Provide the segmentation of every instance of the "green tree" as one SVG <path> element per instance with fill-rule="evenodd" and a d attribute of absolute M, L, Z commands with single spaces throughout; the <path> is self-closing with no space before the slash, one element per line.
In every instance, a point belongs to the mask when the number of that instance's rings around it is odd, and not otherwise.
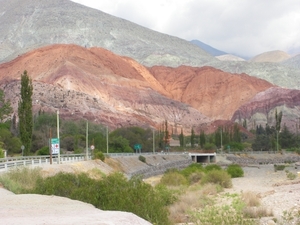
<path fill-rule="evenodd" d="M 19 101 L 18 108 L 19 122 L 19 126 L 20 138 L 25 148 L 24 151 L 24 155 L 28 155 L 31 149 L 32 140 L 33 126 L 32 102 L 32 98 L 33 90 L 32 80 L 29 77 L 26 70 L 21 75 L 21 98 Z"/>
<path fill-rule="evenodd" d="M 233 129 L 233 137 L 232 141 L 234 142 L 241 143 L 241 136 L 239 127 L 237 123 L 235 123 Z"/>
<path fill-rule="evenodd" d="M 282 131 L 280 134 L 279 140 L 280 140 L 281 147 L 286 149 L 287 148 L 297 147 L 296 146 L 296 138 L 294 134 L 289 131 L 288 127 L 284 124 Z"/>
<path fill-rule="evenodd" d="M 191 147 L 194 148 L 195 144 L 195 133 L 193 128 L 192 126 L 191 133 Z"/>
<path fill-rule="evenodd" d="M 199 136 L 200 140 L 200 144 L 201 148 L 203 148 L 206 142 L 206 139 L 204 131 L 202 130 L 200 133 L 200 138 Z"/>
<path fill-rule="evenodd" d="M 119 137 L 114 137 L 110 138 L 109 143 L 109 152 L 112 153 L 121 153 L 125 152 L 129 153 L 133 153 L 133 149 L 129 146 L 129 141 L 121 136 L 117 136 Z"/>
<path fill-rule="evenodd" d="M 276 140 L 277 138 L 276 143 L 276 150 L 278 151 L 279 148 L 278 137 L 280 131 L 281 125 L 282 116 L 282 112 L 278 113 L 277 114 L 277 110 L 276 108 L 275 114 L 275 118 L 276 122 L 275 126 L 276 130 Z"/>
<path fill-rule="evenodd" d="M 2 148 L 3 144 L 4 143 L 0 142 L 0 158 L 4 158 L 4 149 Z"/>
<path fill-rule="evenodd" d="M 3 122 L 9 115 L 10 114 L 12 113 L 12 108 L 10 104 L 10 101 L 6 100 L 8 101 L 5 100 L 5 95 L 3 90 L 1 88 L 0 91 L 0 122 Z"/>
<path fill-rule="evenodd" d="M 181 127 L 181 132 L 179 136 L 180 147 L 184 147 L 184 137 L 183 130 Z"/>

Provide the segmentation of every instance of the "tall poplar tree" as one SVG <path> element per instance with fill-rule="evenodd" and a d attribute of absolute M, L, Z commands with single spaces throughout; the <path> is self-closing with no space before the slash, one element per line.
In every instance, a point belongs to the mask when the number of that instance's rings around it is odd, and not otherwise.
<path fill-rule="evenodd" d="M 179 136 L 180 147 L 184 147 L 184 141 L 183 128 L 181 128 L 181 132 Z"/>
<path fill-rule="evenodd" d="M 195 146 L 195 133 L 193 128 L 192 126 L 191 133 L 191 148 L 194 148 Z"/>
<path fill-rule="evenodd" d="M 24 155 L 29 155 L 29 154 L 31 147 L 32 142 L 33 124 L 32 103 L 32 98 L 33 90 L 32 81 L 29 77 L 26 70 L 21 75 L 21 98 L 19 101 L 18 107 L 19 125 L 20 139 L 25 148 L 24 149 Z"/>
<path fill-rule="evenodd" d="M 5 100 L 5 95 L 3 90 L 1 88 L 0 90 L 0 122 L 3 122 L 12 112 L 13 111 L 9 100 Z"/>

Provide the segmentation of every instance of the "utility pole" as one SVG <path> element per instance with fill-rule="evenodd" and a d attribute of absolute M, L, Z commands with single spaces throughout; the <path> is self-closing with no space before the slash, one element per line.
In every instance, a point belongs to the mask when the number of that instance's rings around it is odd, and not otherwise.
<path fill-rule="evenodd" d="M 60 143 L 59 130 L 59 109 L 57 112 L 57 136 L 59 145 L 60 147 Z M 60 148 L 59 146 L 58 157 L 58 164 L 60 164 Z"/>
<path fill-rule="evenodd" d="M 86 162 L 88 159 L 88 121 L 87 119 L 86 128 Z"/>
<path fill-rule="evenodd" d="M 108 145 L 108 125 L 106 128 L 106 141 L 107 155 L 109 150 Z"/>
<path fill-rule="evenodd" d="M 153 152 L 155 155 L 155 130 L 153 128 Z"/>

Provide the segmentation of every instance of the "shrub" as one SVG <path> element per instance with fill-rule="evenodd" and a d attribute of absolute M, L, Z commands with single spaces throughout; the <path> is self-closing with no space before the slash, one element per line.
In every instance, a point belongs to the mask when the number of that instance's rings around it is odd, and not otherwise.
<path fill-rule="evenodd" d="M 166 172 L 163 176 L 160 181 L 160 183 L 169 186 L 174 186 L 187 185 L 188 183 L 187 178 L 181 174 L 177 171 L 172 171 L 170 172 Z"/>
<path fill-rule="evenodd" d="M 294 180 L 297 176 L 297 175 L 291 172 L 287 171 L 286 174 L 288 179 L 290 180 Z"/>
<path fill-rule="evenodd" d="M 163 205 L 167 206 L 173 204 L 178 198 L 175 194 L 174 192 L 173 192 L 164 185 L 163 184 L 159 184 L 155 186 L 155 191 L 159 198 L 162 199 L 163 203 Z"/>
<path fill-rule="evenodd" d="M 205 143 L 204 147 L 202 147 L 206 150 L 216 150 L 217 148 L 215 144 L 211 143 Z"/>
<path fill-rule="evenodd" d="M 4 158 L 4 150 L 0 149 L 0 158 Z"/>
<path fill-rule="evenodd" d="M 6 189 L 10 190 L 16 194 L 21 194 L 29 192 L 33 189 L 38 181 L 41 177 L 41 168 L 37 167 L 32 169 L 27 167 L 18 167 L 11 169 L 6 173 L 2 174 L 0 177 L 0 181 Z"/>
<path fill-rule="evenodd" d="M 227 171 L 228 174 L 231 175 L 232 178 L 241 177 L 242 177 L 244 176 L 244 172 L 240 165 L 234 164 L 232 164 L 228 166 L 226 171 Z"/>
<path fill-rule="evenodd" d="M 242 193 L 242 199 L 245 204 L 250 207 L 256 207 L 260 205 L 260 199 L 257 195 L 256 193 L 248 191 Z"/>
<path fill-rule="evenodd" d="M 244 149 L 244 145 L 242 143 L 236 142 L 231 142 L 230 144 L 229 142 L 230 149 L 234 151 L 242 151 Z"/>
<path fill-rule="evenodd" d="M 160 225 L 169 225 L 168 212 L 165 206 L 173 201 L 171 196 L 163 188 L 155 190 L 151 185 L 145 183 L 138 177 L 134 177 L 129 180 L 121 173 L 115 173 L 103 178 L 100 180 L 91 179 L 86 173 L 77 174 L 59 173 L 52 177 L 42 178 L 37 183 L 34 193 L 42 194 L 63 196 L 82 201 L 92 204 L 96 207 L 103 210 L 111 210 L 131 212 L 149 221 L 154 224 Z"/>
<path fill-rule="evenodd" d="M 140 155 L 139 158 L 140 161 L 146 163 L 146 158 L 144 156 Z"/>
<path fill-rule="evenodd" d="M 46 146 L 42 147 L 42 148 L 38 150 L 36 154 L 39 155 L 49 155 L 50 154 L 49 151 L 49 147 L 47 146 Z"/>
<path fill-rule="evenodd" d="M 105 155 L 100 151 L 96 151 L 95 153 L 94 151 L 94 159 L 100 159 L 102 161 L 106 160 L 105 159 Z"/>
<path fill-rule="evenodd" d="M 203 176 L 202 182 L 203 184 L 210 183 L 218 184 L 223 187 L 225 188 L 229 188 L 232 187 L 232 183 L 230 175 L 227 172 L 223 170 L 211 170 L 213 171 L 208 171 L 204 177 Z"/>
<path fill-rule="evenodd" d="M 186 177 L 188 180 L 191 175 L 192 174 L 203 172 L 204 170 L 203 166 L 199 163 L 194 163 L 192 164 L 180 171 L 180 173 Z"/>
<path fill-rule="evenodd" d="M 189 183 L 192 184 L 199 182 L 204 177 L 205 173 L 203 172 L 196 172 L 191 174 L 190 173 L 189 179 Z"/>
<path fill-rule="evenodd" d="M 281 171 L 285 169 L 285 165 L 281 164 L 282 165 L 278 165 L 274 164 L 274 168 L 275 172 L 279 170 Z"/>
<path fill-rule="evenodd" d="M 220 166 L 216 164 L 210 164 L 205 167 L 205 171 L 206 171 L 209 172 L 207 171 L 218 170 L 222 170 L 221 166 Z"/>

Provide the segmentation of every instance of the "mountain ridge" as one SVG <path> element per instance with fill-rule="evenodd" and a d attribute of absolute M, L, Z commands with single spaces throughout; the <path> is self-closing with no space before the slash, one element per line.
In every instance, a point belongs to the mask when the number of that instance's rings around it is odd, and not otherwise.
<path fill-rule="evenodd" d="M 99 48 L 86 48 L 75 45 L 58 44 L 43 47 L 20 56 L 9 62 L 0 64 L 0 83 L 12 105 L 16 114 L 19 100 L 20 76 L 26 68 L 33 81 L 34 87 L 33 106 L 35 113 L 40 111 L 51 112 L 60 111 L 61 116 L 70 119 L 78 119 L 83 118 L 107 125 L 112 129 L 124 126 L 136 126 L 157 128 L 165 120 L 169 121 L 170 125 L 178 127 L 184 127 L 185 132 L 189 132 L 191 126 L 206 126 L 216 120 L 223 121 L 236 121 L 235 114 L 243 105 L 247 105 L 255 96 L 275 86 L 267 81 L 244 74 L 231 74 L 208 66 L 200 67 L 181 66 L 176 68 L 159 66 L 151 67 L 146 67 L 130 58 L 117 55 L 105 49 Z M 256 112 L 255 107 L 251 111 L 251 115 L 246 114 L 249 121 Z M 297 101 L 289 105 L 290 109 L 298 105 Z M 270 110 L 281 105 L 270 104 Z M 278 87 L 278 93 L 282 90 Z M 290 95 L 284 95 L 286 99 Z"/>

